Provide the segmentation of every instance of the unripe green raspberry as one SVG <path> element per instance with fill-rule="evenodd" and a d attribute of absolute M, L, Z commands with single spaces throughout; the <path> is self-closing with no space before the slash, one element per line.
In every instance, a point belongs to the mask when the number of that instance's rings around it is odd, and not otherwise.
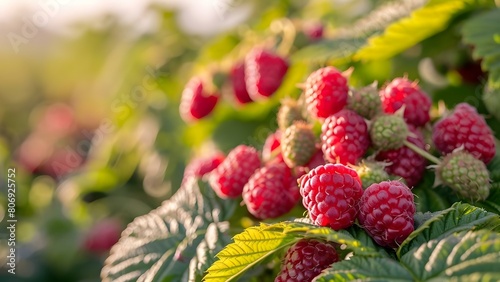
<path fill-rule="evenodd" d="M 379 162 L 366 161 L 355 167 L 354 168 L 361 180 L 363 189 L 367 189 L 370 185 L 391 179 L 391 177 L 384 169 L 384 164 Z"/>
<path fill-rule="evenodd" d="M 380 99 L 379 92 L 377 88 L 377 82 L 372 83 L 372 84 L 359 89 L 350 89 L 348 95 L 348 99 L 347 108 L 352 110 L 367 119 L 371 119 L 378 114 L 382 112 L 381 100 Z"/>
<path fill-rule="evenodd" d="M 481 160 L 477 159 L 471 154 L 463 150 L 459 150 L 451 153 L 446 156 L 436 170 L 439 178 L 443 183 L 451 188 L 462 198 L 474 201 L 478 201 L 486 199 L 488 197 L 491 185 L 490 181 L 489 172 L 484 164 Z"/>
<path fill-rule="evenodd" d="M 392 115 L 382 115 L 375 118 L 371 124 L 370 129 L 370 135 L 372 143 L 375 148 L 383 151 L 388 150 L 397 149 L 403 146 L 404 142 L 408 136 L 409 130 L 407 125 L 403 118 L 397 114 Z"/>
<path fill-rule="evenodd" d="M 316 139 L 311 126 L 304 122 L 296 121 L 295 123 L 286 129 L 282 137 L 281 144 L 282 155 L 285 162 L 290 168 L 305 165 L 311 158 L 316 151 Z"/>
<path fill-rule="evenodd" d="M 281 101 L 281 106 L 277 114 L 277 122 L 280 129 L 284 130 L 292 125 L 296 121 L 303 121 L 305 120 L 302 114 L 301 108 L 297 101 L 290 98 L 287 98 Z"/>

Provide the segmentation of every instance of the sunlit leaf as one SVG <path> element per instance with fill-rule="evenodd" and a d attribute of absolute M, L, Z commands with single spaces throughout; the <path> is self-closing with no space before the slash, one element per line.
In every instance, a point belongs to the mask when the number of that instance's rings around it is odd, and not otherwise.
<path fill-rule="evenodd" d="M 467 1 L 459 0 L 430 0 L 426 5 L 421 8 L 416 10 L 408 17 L 403 18 L 387 27 L 382 34 L 373 36 L 368 39 L 368 44 L 357 52 L 353 57 L 358 60 L 377 60 L 389 58 L 411 47 L 425 39 L 447 28 L 451 20 L 458 15 L 479 6 L 492 6 L 492 1 L 477 1 L 471 0 Z"/>
<path fill-rule="evenodd" d="M 420 246 L 431 240 L 438 240 L 456 232 L 482 229 L 486 229 L 500 231 L 500 217 L 496 214 L 487 212 L 484 210 L 468 204 L 456 203 L 450 208 L 437 213 L 424 223 L 417 228 L 414 232 L 410 234 L 406 240 L 402 243 L 397 252 L 399 258 L 400 257 L 411 250 Z"/>
<path fill-rule="evenodd" d="M 299 240 L 294 235 L 276 231 L 267 230 L 265 225 L 260 226 L 247 228 L 244 232 L 239 234 L 234 237 L 234 243 L 230 244 L 219 253 L 217 255 L 218 260 L 208 269 L 208 274 L 205 276 L 204 281 L 212 282 L 221 281 L 230 281 L 234 279 L 269 256 L 273 254 Z"/>
<path fill-rule="evenodd" d="M 318 282 L 337 281 L 386 281 L 390 282 L 394 281 L 414 281 L 409 271 L 407 270 L 395 260 L 388 258 L 379 258 L 359 257 L 355 256 L 350 259 L 335 263 L 328 269 L 324 270 L 323 273 L 316 277 L 314 281 Z"/>
<path fill-rule="evenodd" d="M 456 281 L 498 281 L 500 278 L 500 269 L 497 264 L 500 260 L 500 234 L 486 230 L 479 230 L 452 234 L 440 239 L 431 240 L 417 248 L 413 249 L 404 255 L 401 259 L 401 263 L 420 281 L 442 281 L 448 278 L 452 278 Z M 467 280 L 473 277 L 477 279 Z M 474 276 L 480 273 L 480 276 Z"/>

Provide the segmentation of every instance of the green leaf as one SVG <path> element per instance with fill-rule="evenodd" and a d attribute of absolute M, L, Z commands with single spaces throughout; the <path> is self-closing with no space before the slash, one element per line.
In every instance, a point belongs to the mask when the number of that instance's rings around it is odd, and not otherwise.
<path fill-rule="evenodd" d="M 204 279 L 211 282 L 220 281 L 231 281 L 261 262 L 303 238 L 320 239 L 346 245 L 346 251 L 352 251 L 356 256 L 373 257 L 390 257 L 385 249 L 375 244 L 366 232 L 358 226 L 354 226 L 344 230 L 336 231 L 328 227 L 321 227 L 308 223 L 310 221 L 303 219 L 299 219 L 293 222 L 282 222 L 271 225 L 261 224 L 260 226 L 247 228 L 243 233 L 239 234 L 234 237 L 234 243 L 230 244 L 217 255 L 219 259 L 208 269 L 208 273 Z"/>
<path fill-rule="evenodd" d="M 477 59 L 482 59 L 482 67 L 485 71 L 489 71 L 489 86 L 495 89 L 500 89 L 500 42 L 498 38 L 500 34 L 500 26 L 498 23 L 498 19 L 500 16 L 500 10 L 498 8 L 479 15 L 469 20 L 464 24 L 463 31 L 463 39 L 465 43 L 474 45 L 473 56 Z"/>
<path fill-rule="evenodd" d="M 500 270 L 498 262 L 500 261 L 500 234 L 487 230 L 479 230 L 452 234 L 444 238 L 432 240 L 406 253 L 401 259 L 401 264 L 405 266 L 419 281 L 442 281 L 453 277 L 455 281 L 497 281 L 500 279 Z M 467 280 L 478 274 L 482 277 L 490 277 L 490 280 L 475 279 Z"/>
<path fill-rule="evenodd" d="M 296 52 L 292 56 L 292 60 L 299 61 L 315 62 L 318 63 L 330 60 L 338 60 L 346 58 L 350 58 L 358 49 L 365 45 L 366 41 L 366 38 L 334 38 L 327 40 L 323 40 L 317 43 L 311 44 L 304 48 Z"/>
<path fill-rule="evenodd" d="M 389 281 L 387 282 L 396 281 L 415 281 L 408 270 L 407 270 L 395 260 L 388 258 L 373 258 L 353 256 L 352 258 L 333 264 L 330 268 L 323 271 L 323 273 L 316 277 L 314 281 L 318 282 L 337 281 Z"/>
<path fill-rule="evenodd" d="M 471 0 L 467 1 L 459 0 L 430 0 L 426 5 L 421 8 L 416 10 L 408 17 L 403 18 L 387 27 L 382 34 L 373 36 L 368 39 L 368 44 L 357 52 L 353 57 L 357 60 L 378 60 L 390 58 L 411 47 L 425 39 L 447 28 L 451 20 L 456 16 L 478 6 L 489 6 L 493 4 L 493 1 L 477 1 Z"/>
<path fill-rule="evenodd" d="M 397 251 L 398 258 L 411 250 L 419 247 L 429 241 L 441 239 L 453 233 L 463 231 L 483 229 L 488 229 L 498 231 L 500 230 L 500 217 L 495 214 L 487 212 L 484 210 L 468 204 L 456 203 L 450 208 L 437 213 L 414 231 L 408 237 L 401 245 Z"/>
<path fill-rule="evenodd" d="M 209 282 L 224 281 L 230 281 L 268 257 L 299 240 L 294 234 L 287 234 L 281 231 L 273 231 L 263 224 L 260 226 L 247 228 L 244 232 L 239 234 L 234 237 L 234 243 L 230 244 L 219 253 L 217 255 L 218 260 L 208 269 L 208 273 L 203 280 Z"/>
<path fill-rule="evenodd" d="M 345 244 L 349 250 L 350 250 L 357 256 L 380 257 L 388 257 L 389 255 L 386 250 L 375 243 L 371 238 L 363 229 L 358 226 L 353 226 L 345 230 L 336 231 L 332 229 L 327 227 L 319 228 L 312 229 L 306 232 L 306 236 L 310 236 L 312 235 L 316 238 L 321 238 L 325 240 L 335 242 L 341 244 Z"/>
<path fill-rule="evenodd" d="M 500 214 L 500 184 L 499 186 L 497 181 L 497 185 L 492 186 L 488 198 L 483 201 L 480 201 L 473 204 L 477 206 L 483 208 L 488 211 L 493 213 Z"/>
<path fill-rule="evenodd" d="M 411 190 L 415 195 L 415 202 L 417 211 L 423 212 L 432 211 L 430 212 L 439 211 L 449 208 L 455 201 L 457 197 L 450 197 L 450 193 L 449 189 L 444 189 L 444 187 L 437 187 L 433 188 L 435 180 L 435 172 L 433 171 L 427 170 L 423 177 L 423 181 Z"/>
<path fill-rule="evenodd" d="M 233 212 L 236 205 L 236 201 L 223 200 L 217 197 L 211 188 L 204 182 L 198 182 L 193 178 L 186 183 L 170 200 L 166 201 L 157 209 L 152 211 L 148 214 L 137 218 L 127 227 L 118 243 L 111 250 L 110 256 L 106 260 L 101 276 L 103 281 L 161 281 L 165 279 L 177 281 L 198 281 L 212 261 L 212 257 L 227 244 L 231 241 L 227 233 L 229 226 L 227 221 Z"/>
<path fill-rule="evenodd" d="M 379 7 L 369 14 L 350 26 L 337 29 L 333 37 L 311 44 L 295 53 L 292 57 L 293 60 L 321 63 L 328 60 L 336 60 L 341 61 L 349 58 L 361 48 L 367 44 L 367 39 L 374 34 L 382 32 L 387 26 L 396 21 L 409 15 L 414 10 L 422 6 L 424 1 L 414 1 L 400 0 L 385 4 Z"/>

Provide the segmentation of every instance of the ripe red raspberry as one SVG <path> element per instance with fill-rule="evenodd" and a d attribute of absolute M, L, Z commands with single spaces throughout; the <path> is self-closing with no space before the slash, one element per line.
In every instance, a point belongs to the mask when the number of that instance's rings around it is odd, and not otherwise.
<path fill-rule="evenodd" d="M 84 247 L 87 251 L 97 253 L 102 253 L 110 250 L 112 246 L 118 242 L 120 238 L 120 235 L 123 229 L 120 222 L 115 219 L 109 218 L 98 222 L 93 226 L 85 237 L 84 243 Z"/>
<path fill-rule="evenodd" d="M 180 114 L 184 121 L 189 122 L 201 119 L 205 117 L 211 113 L 215 107 L 219 99 L 219 93 L 205 93 L 204 86 L 202 80 L 198 77 L 193 77 L 187 84 L 183 90 L 180 105 Z"/>
<path fill-rule="evenodd" d="M 245 67 L 246 87 L 249 94 L 253 100 L 257 100 L 270 97 L 281 86 L 283 79 L 287 72 L 288 68 L 288 62 L 283 58 L 278 55 L 266 50 L 256 49 L 246 55 L 245 62 Z"/>
<path fill-rule="evenodd" d="M 317 41 L 322 39 L 324 35 L 324 25 L 320 22 L 310 22 L 305 24 L 303 28 L 303 32 L 307 37 L 310 41 Z"/>
<path fill-rule="evenodd" d="M 302 239 L 288 249 L 282 264 L 280 272 L 274 282 L 310 282 L 324 270 L 334 263 L 339 261 L 339 257 L 332 243 L 322 241 L 314 239 Z"/>
<path fill-rule="evenodd" d="M 341 164 L 327 164 L 319 166 L 300 178 L 300 192 L 303 198 L 303 205 L 308 210 L 309 216 L 314 223 L 320 226 L 330 226 L 333 230 L 338 230 L 346 228 L 352 225 L 356 218 L 357 214 L 357 204 L 363 193 L 360 179 L 355 170 Z"/>
<path fill-rule="evenodd" d="M 378 153 L 375 160 L 386 162 L 385 171 L 390 174 L 399 176 L 403 178 L 408 186 L 412 187 L 418 184 L 424 175 L 426 164 L 426 159 L 404 145 L 398 149 L 383 151 Z M 423 135 L 420 131 L 409 124 L 408 128 L 411 133 L 407 138 L 408 141 L 422 149 L 425 149 L 425 143 Z"/>
<path fill-rule="evenodd" d="M 217 153 L 213 155 L 208 157 L 202 157 L 191 160 L 184 170 L 183 183 L 190 177 L 195 177 L 200 178 L 207 174 L 219 166 L 223 162 L 225 158 L 224 154 L 220 153 Z"/>
<path fill-rule="evenodd" d="M 448 116 L 444 117 L 435 124 L 433 130 L 432 139 L 436 147 L 441 153 L 445 155 L 450 153 L 461 146 L 470 153 L 487 164 L 492 160 L 496 153 L 495 140 L 492 132 L 482 116 L 478 114 L 475 108 L 465 103 L 460 103 L 455 108 L 453 112 Z"/>
<path fill-rule="evenodd" d="M 339 112 L 334 114 L 326 119 L 322 126 L 322 133 L 321 137 L 322 143 L 322 149 L 326 160 L 333 163 L 349 164 L 354 164 L 363 156 L 370 145 L 370 139 L 367 124 L 363 118 L 353 111 L 345 109 Z"/>
<path fill-rule="evenodd" d="M 230 152 L 225 159 L 212 173 L 210 177 L 210 184 L 219 197 L 224 198 L 236 198 L 241 195 L 244 187 L 253 173 L 259 168 L 261 164 L 258 152 L 254 148 L 243 145 L 239 145 Z"/>
<path fill-rule="evenodd" d="M 405 106 L 404 113 L 404 118 L 407 123 L 417 126 L 424 126 L 430 119 L 431 98 L 424 92 L 420 88 L 417 84 L 417 82 L 412 82 L 405 78 L 395 78 L 383 89 L 379 92 L 384 112 L 389 113 L 394 113 L 404 105 Z"/>
<path fill-rule="evenodd" d="M 408 236 L 414 229 L 414 215 L 416 210 L 413 195 L 410 189 L 405 185 L 399 181 L 383 181 L 383 182 L 370 185 L 364 192 L 359 203 L 359 213 L 358 218 L 360 223 L 367 232 L 375 241 L 378 244 L 385 247 L 397 248 Z"/>
<path fill-rule="evenodd" d="M 317 70 L 308 77 L 305 83 L 305 97 L 308 110 L 313 117 L 321 119 L 321 118 L 325 118 L 342 110 L 347 105 L 348 89 L 347 80 L 340 71 L 333 67 L 329 66 Z"/>
<path fill-rule="evenodd" d="M 249 212 L 258 219 L 265 219 L 276 218 L 285 214 L 291 210 L 299 200 L 300 196 L 297 185 L 296 180 L 292 175 L 290 169 L 283 163 L 273 163 L 265 166 L 256 171 L 251 177 L 245 186 L 243 192 L 243 200 Z"/>
<path fill-rule="evenodd" d="M 275 150 L 279 150 L 281 143 L 281 138 L 282 134 L 280 130 L 276 130 L 275 132 L 269 135 L 266 139 L 262 149 L 262 158 L 264 161 L 268 161 L 272 159 L 273 155 L 273 152 L 275 152 Z M 280 161 L 283 161 L 282 153 L 280 152 L 275 156 L 274 157 Z"/>
<path fill-rule="evenodd" d="M 230 79 L 235 99 L 239 104 L 243 104 L 253 102 L 249 95 L 247 91 L 245 79 L 245 67 L 244 62 L 239 62 L 233 66 L 230 72 Z"/>

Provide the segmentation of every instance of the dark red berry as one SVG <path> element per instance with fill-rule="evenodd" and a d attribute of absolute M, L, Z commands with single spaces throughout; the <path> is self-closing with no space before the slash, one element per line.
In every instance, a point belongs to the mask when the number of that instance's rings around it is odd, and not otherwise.
<path fill-rule="evenodd" d="M 373 184 L 368 187 L 364 192 L 359 203 L 359 214 L 358 218 L 360 223 L 377 244 L 386 247 L 397 248 L 408 236 L 414 229 L 414 215 L 416 210 L 413 195 L 410 189 L 404 184 L 399 181 L 384 181 L 382 182 Z"/>
<path fill-rule="evenodd" d="M 197 77 L 193 77 L 187 84 L 183 90 L 180 105 L 180 114 L 184 121 L 189 122 L 201 119 L 205 117 L 211 113 L 215 107 L 219 99 L 219 93 L 207 93 L 202 82 L 201 78 Z"/>
<path fill-rule="evenodd" d="M 363 192 L 360 179 L 355 170 L 344 165 L 340 164 L 328 164 L 318 166 L 305 175 L 300 178 L 300 192 L 303 198 L 303 205 L 308 210 L 309 216 L 314 223 L 320 226 L 330 226 L 333 230 L 338 230 L 346 228 L 352 225 L 356 218 L 358 210 L 357 206 Z"/>
<path fill-rule="evenodd" d="M 244 62 L 239 62 L 233 66 L 230 72 L 230 79 L 233 91 L 234 96 L 236 101 L 241 104 L 244 104 L 252 102 L 252 100 L 249 95 L 246 87 L 245 76 L 245 67 Z"/>
<path fill-rule="evenodd" d="M 281 85 L 284 77 L 286 74 L 289 66 L 287 61 L 280 56 L 270 51 L 259 49 L 255 49 L 246 56 L 245 63 L 245 67 L 246 87 L 250 97 L 254 100 L 261 100 L 269 97 L 275 93 Z"/>
<path fill-rule="evenodd" d="M 249 212 L 256 217 L 260 219 L 266 219 L 275 218 L 284 215 L 292 209 L 298 201 L 300 196 L 298 189 L 296 180 L 292 175 L 290 170 L 285 163 L 272 163 L 261 168 L 254 173 L 245 186 L 243 192 L 243 200 Z"/>
<path fill-rule="evenodd" d="M 319 240 L 313 239 L 302 239 L 288 249 L 282 264 L 280 272 L 274 282 L 310 282 L 324 270 L 334 263 L 339 261 L 339 257 L 333 244 Z"/>
<path fill-rule="evenodd" d="M 224 198 L 236 198 L 241 196 L 244 187 L 253 173 L 260 167 L 261 163 L 258 152 L 254 148 L 243 145 L 240 145 L 235 148 L 228 154 L 226 158 L 210 175 L 210 184 L 219 197 Z"/>
<path fill-rule="evenodd" d="M 487 164 L 492 160 L 496 153 L 495 139 L 491 130 L 482 116 L 477 113 L 476 109 L 466 103 L 460 103 L 455 108 L 453 112 L 449 115 L 444 117 L 435 124 L 433 130 L 432 139 L 437 149 L 443 154 L 448 154 L 452 152 L 456 149 L 463 146 L 466 151 Z"/>
<path fill-rule="evenodd" d="M 424 126 L 430 119 L 430 115 L 431 99 L 426 93 L 422 91 L 416 82 L 409 81 L 407 78 L 395 78 L 380 91 L 380 96 L 384 112 L 389 113 L 394 113 L 404 106 L 404 118 L 406 122 L 415 126 Z"/>
<path fill-rule="evenodd" d="M 370 144 L 370 139 L 367 124 L 363 118 L 353 111 L 345 109 L 332 115 L 325 120 L 322 126 L 322 133 L 321 137 L 322 145 L 322 149 L 326 160 L 332 163 L 351 164 L 356 164 L 358 160 L 364 155 Z"/>
<path fill-rule="evenodd" d="M 189 163 L 186 167 L 184 171 L 183 184 L 189 177 L 195 177 L 200 178 L 207 174 L 216 168 L 222 163 L 225 158 L 224 154 L 220 153 L 217 153 L 213 155 L 208 157 L 201 157 L 193 159 Z"/>
<path fill-rule="evenodd" d="M 426 159 L 406 146 L 404 146 L 397 149 L 384 151 L 379 152 L 376 157 L 376 160 L 383 161 L 388 165 L 383 169 L 390 174 L 399 176 L 403 178 L 408 186 L 412 188 L 420 182 L 424 174 L 426 165 Z M 425 150 L 425 143 L 423 135 L 418 129 L 410 125 L 409 127 L 411 134 L 407 137 L 407 141 L 415 145 L 424 150 Z"/>
<path fill-rule="evenodd" d="M 347 105 L 348 89 L 347 80 L 340 71 L 333 67 L 329 66 L 316 70 L 306 79 L 304 92 L 308 111 L 315 118 L 323 119 L 342 110 Z"/>

